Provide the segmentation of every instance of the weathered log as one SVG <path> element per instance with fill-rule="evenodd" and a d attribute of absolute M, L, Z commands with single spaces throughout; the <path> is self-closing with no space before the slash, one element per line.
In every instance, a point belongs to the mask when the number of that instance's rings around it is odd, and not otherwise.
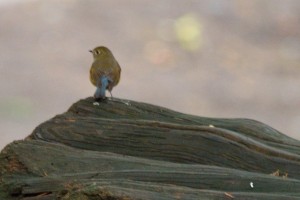
<path fill-rule="evenodd" d="M 0 199 L 22 199 L 26 200 L 41 199 L 156 199 L 270 199 L 300 199 L 300 142 L 285 135 L 260 122 L 247 119 L 219 119 L 199 117 L 180 113 L 164 108 L 148 104 L 120 99 L 112 99 L 94 105 L 93 98 L 87 98 L 72 105 L 68 111 L 51 119 L 40 125 L 25 140 L 13 142 L 3 149 L 0 155 L 0 170 L 1 176 Z"/>

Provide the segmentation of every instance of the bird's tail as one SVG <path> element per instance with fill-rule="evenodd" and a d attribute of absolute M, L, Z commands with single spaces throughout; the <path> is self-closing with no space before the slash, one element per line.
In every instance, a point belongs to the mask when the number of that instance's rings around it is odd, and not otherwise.
<path fill-rule="evenodd" d="M 95 93 L 94 96 L 97 99 L 105 99 L 105 92 L 108 86 L 109 82 L 109 78 L 106 76 L 104 75 L 100 77 L 98 81 L 99 84 L 97 84 L 97 88 Z"/>

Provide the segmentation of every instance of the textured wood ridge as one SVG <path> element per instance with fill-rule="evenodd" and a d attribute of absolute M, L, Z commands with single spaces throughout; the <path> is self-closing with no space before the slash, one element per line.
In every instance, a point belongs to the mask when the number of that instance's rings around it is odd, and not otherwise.
<path fill-rule="evenodd" d="M 111 100 L 94 105 L 92 98 L 87 98 L 72 105 L 68 111 L 49 120 L 37 127 L 29 137 L 24 140 L 11 143 L 0 153 L 0 168 L 1 172 L 0 199 L 101 199 L 108 200 L 125 199 L 153 199 L 157 200 L 178 199 L 300 199 L 300 142 L 288 137 L 266 125 L 256 121 L 247 119 L 220 119 L 199 117 L 180 113 L 164 108 L 143 103 L 118 99 Z"/>

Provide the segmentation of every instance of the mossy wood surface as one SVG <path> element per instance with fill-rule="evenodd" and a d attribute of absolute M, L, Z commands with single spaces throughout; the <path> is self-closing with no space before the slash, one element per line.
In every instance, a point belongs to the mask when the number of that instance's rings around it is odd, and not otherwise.
<path fill-rule="evenodd" d="M 245 119 L 224 119 L 206 118 L 184 114 L 160 107 L 143 103 L 120 99 L 108 100 L 95 105 L 92 98 L 87 98 L 76 103 L 65 113 L 56 116 L 40 125 L 24 140 L 11 143 L 0 153 L 0 199 L 48 200 L 53 199 L 98 199 L 109 200 L 152 199 L 157 200 L 180 199 L 300 199 L 300 142 L 288 137 L 264 124 L 253 120 Z"/>

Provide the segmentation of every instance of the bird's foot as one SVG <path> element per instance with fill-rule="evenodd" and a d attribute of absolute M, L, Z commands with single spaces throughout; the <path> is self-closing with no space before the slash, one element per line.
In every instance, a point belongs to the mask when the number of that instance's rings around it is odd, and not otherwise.
<path fill-rule="evenodd" d="M 95 102 L 107 102 L 107 98 L 105 97 L 94 97 Z"/>

